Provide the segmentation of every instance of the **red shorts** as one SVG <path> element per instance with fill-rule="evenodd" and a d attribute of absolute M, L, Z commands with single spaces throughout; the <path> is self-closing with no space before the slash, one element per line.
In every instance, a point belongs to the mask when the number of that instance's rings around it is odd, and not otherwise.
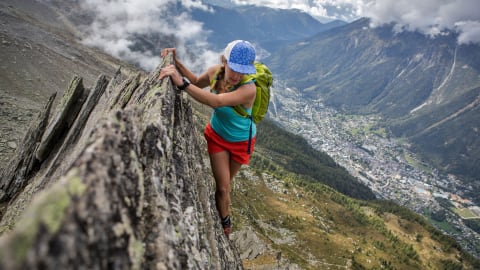
<path fill-rule="evenodd" d="M 211 127 L 209 122 L 205 128 L 204 135 L 207 141 L 208 149 L 208 154 L 214 154 L 220 152 L 226 151 L 230 154 L 232 159 L 237 162 L 241 164 L 248 164 L 250 159 L 251 155 L 247 153 L 248 145 L 248 141 L 234 142 L 229 142 L 225 140 L 216 133 Z M 250 153 L 253 153 L 256 137 L 253 137 L 251 143 L 251 149 Z"/>

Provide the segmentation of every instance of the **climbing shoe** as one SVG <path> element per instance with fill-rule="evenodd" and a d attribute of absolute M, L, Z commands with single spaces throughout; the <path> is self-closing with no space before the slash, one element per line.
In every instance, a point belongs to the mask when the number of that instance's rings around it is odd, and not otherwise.
<path fill-rule="evenodd" d="M 231 232 L 231 220 L 229 215 L 225 216 L 227 217 L 221 219 L 221 223 L 225 234 L 228 239 Z"/>

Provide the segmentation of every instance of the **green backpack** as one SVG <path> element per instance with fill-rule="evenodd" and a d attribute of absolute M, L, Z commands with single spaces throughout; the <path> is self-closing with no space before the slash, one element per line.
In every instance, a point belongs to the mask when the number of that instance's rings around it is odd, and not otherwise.
<path fill-rule="evenodd" d="M 269 70 L 267 66 L 260 62 L 255 62 L 256 74 L 251 74 L 245 75 L 241 81 L 236 87 L 236 88 L 244 84 L 254 81 L 256 88 L 256 97 L 254 103 L 252 107 L 252 113 L 250 116 L 241 105 L 233 106 L 234 111 L 241 116 L 246 117 L 251 119 L 251 122 L 249 130 L 249 137 L 247 151 L 248 154 L 251 154 L 252 130 L 252 123 L 256 124 L 260 122 L 266 116 L 268 109 L 270 98 L 270 87 L 272 86 L 273 80 L 271 71 Z M 211 90 L 212 90 L 217 82 L 217 76 L 220 71 L 219 69 L 210 83 Z"/>
<path fill-rule="evenodd" d="M 251 74 L 245 75 L 240 84 L 241 85 L 249 81 L 254 80 L 256 87 L 256 98 L 253 105 L 252 109 L 252 113 L 250 116 L 241 105 L 233 106 L 234 110 L 240 115 L 242 116 L 251 118 L 256 124 L 263 120 L 267 113 L 270 99 L 270 88 L 273 82 L 272 74 L 266 65 L 260 62 L 255 62 L 256 74 Z"/>

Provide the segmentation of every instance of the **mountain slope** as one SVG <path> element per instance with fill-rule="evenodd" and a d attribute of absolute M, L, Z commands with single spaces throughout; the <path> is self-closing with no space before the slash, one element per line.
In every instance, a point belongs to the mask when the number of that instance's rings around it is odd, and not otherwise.
<path fill-rule="evenodd" d="M 395 34 L 390 26 L 370 29 L 368 19 L 362 19 L 350 24 L 321 33 L 314 37 L 280 49 L 267 60 L 274 72 L 286 80 L 288 84 L 302 91 L 304 95 L 313 99 L 322 99 L 326 104 L 348 112 L 360 114 L 379 113 L 387 119 L 386 124 L 398 136 L 410 138 L 418 151 L 431 162 L 447 172 L 456 173 L 461 172 L 466 179 L 473 180 L 480 173 L 478 149 L 480 149 L 478 113 L 478 96 L 480 96 L 480 47 L 476 45 L 457 45 L 456 38 L 453 34 L 432 39 L 418 33 L 406 32 Z M 451 127 L 459 127 L 455 132 L 451 132 Z M 463 127 L 454 123 L 466 124 Z M 455 153 L 456 161 L 451 158 Z M 448 151 L 451 155 L 444 155 Z"/>
<path fill-rule="evenodd" d="M 455 241 L 429 226 L 422 218 L 407 210 L 381 202 L 367 204 L 350 199 L 322 185 L 316 185 L 274 177 L 264 173 L 253 174 L 243 171 L 235 181 L 232 200 L 233 206 L 234 238 L 240 247 L 246 246 L 244 237 L 248 236 L 250 247 L 243 251 L 244 267 L 248 269 L 262 269 L 266 266 L 286 265 L 296 265 L 303 269 L 329 269 L 326 267 L 354 269 L 476 269 L 480 265 L 469 255 L 461 252 Z"/>
<path fill-rule="evenodd" d="M 67 21 L 66 16 L 54 9 L 39 2 L 26 0 L 16 1 L 5 0 L 0 2 L 0 23 L 2 27 L 0 33 L 0 111 L 0 138 L 0 169 L 4 166 L 14 152 L 18 142 L 23 136 L 29 123 L 34 116 L 47 102 L 50 95 L 56 91 L 60 97 L 72 78 L 75 74 L 82 74 L 85 84 L 92 85 L 100 73 L 113 74 L 121 65 L 125 71 L 134 70 L 131 65 L 91 48 L 86 47 L 78 42 L 77 32 L 71 22 Z"/>
<path fill-rule="evenodd" d="M 225 45 L 232 40 L 237 39 L 245 39 L 257 43 L 263 48 L 270 52 L 274 51 L 282 45 L 306 38 L 339 25 L 342 22 L 333 22 L 330 24 L 323 24 L 316 20 L 308 14 L 294 10 L 287 10 L 273 9 L 265 7 L 251 6 L 240 6 L 233 8 L 227 8 L 216 6 L 212 6 L 213 13 L 201 10 L 193 10 L 192 15 L 193 18 L 204 23 L 204 28 L 209 31 L 212 31 L 208 38 L 209 42 L 217 49 L 223 49 Z"/>
<path fill-rule="evenodd" d="M 252 165 L 258 168 L 264 169 L 268 171 L 274 169 L 271 165 L 268 159 L 263 158 L 263 155 L 275 157 L 275 162 L 279 166 L 290 172 L 301 176 L 306 179 L 310 179 L 312 183 L 323 183 L 350 197 L 366 200 L 373 200 L 376 198 L 373 192 L 366 186 L 357 179 L 353 177 L 342 167 L 337 164 L 331 157 L 324 153 L 313 149 L 304 138 L 292 134 L 275 125 L 273 122 L 266 121 L 261 124 L 258 134 L 258 143 L 264 150 L 261 155 L 252 157 Z"/>

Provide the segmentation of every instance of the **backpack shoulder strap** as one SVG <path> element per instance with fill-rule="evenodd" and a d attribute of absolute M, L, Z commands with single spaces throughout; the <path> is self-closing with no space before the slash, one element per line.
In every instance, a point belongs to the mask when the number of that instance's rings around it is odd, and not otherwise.
<path fill-rule="evenodd" d="M 244 76 L 240 83 L 239 83 L 235 86 L 234 90 L 238 88 L 243 85 L 254 83 L 256 82 L 255 78 L 254 78 L 250 76 Z M 250 117 L 250 115 L 246 112 L 245 108 L 241 105 L 235 105 L 237 106 L 233 106 L 233 108 L 238 115 L 245 117 Z"/>
<path fill-rule="evenodd" d="M 210 81 L 210 88 L 213 92 L 213 88 L 214 89 L 216 84 L 219 79 L 219 75 L 222 69 L 220 68 L 222 67 L 219 67 L 214 74 L 214 75 Z"/>

